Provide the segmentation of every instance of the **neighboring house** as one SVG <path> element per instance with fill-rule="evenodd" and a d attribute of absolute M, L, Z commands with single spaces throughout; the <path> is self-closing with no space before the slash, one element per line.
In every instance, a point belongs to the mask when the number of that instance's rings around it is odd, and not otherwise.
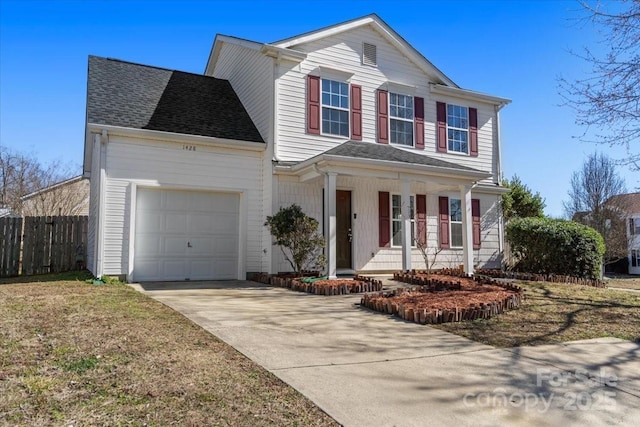
<path fill-rule="evenodd" d="M 21 197 L 23 203 L 22 208 L 23 216 L 73 216 L 78 215 L 83 216 L 88 215 L 89 209 L 89 181 L 82 176 L 77 176 L 52 185 Z"/>
<path fill-rule="evenodd" d="M 628 264 L 629 274 L 640 275 L 640 193 L 629 193 L 611 197 L 606 203 L 620 208 L 623 212 L 623 216 L 627 225 L 626 231 L 628 246 Z"/>
<path fill-rule="evenodd" d="M 89 57 L 87 116 L 84 169 L 91 182 L 91 197 L 88 266 L 95 275 L 124 275 L 128 281 L 165 280 L 244 279 L 249 272 L 276 272 L 290 269 L 264 226 L 265 217 L 294 202 L 319 221 L 326 239 L 327 275 L 356 272 L 371 273 L 425 267 L 414 239 L 426 241 L 431 251 L 439 250 L 437 266 L 461 266 L 470 274 L 477 267 L 500 267 L 502 254 L 503 226 L 498 202 L 505 190 L 501 185 L 499 113 L 509 100 L 460 88 L 375 14 L 273 43 L 263 43 L 217 35 L 203 76 L 97 57 Z"/>
<path fill-rule="evenodd" d="M 10 208 L 4 207 L 0 207 L 0 218 L 11 217 L 19 217 L 20 215 L 13 212 Z"/>

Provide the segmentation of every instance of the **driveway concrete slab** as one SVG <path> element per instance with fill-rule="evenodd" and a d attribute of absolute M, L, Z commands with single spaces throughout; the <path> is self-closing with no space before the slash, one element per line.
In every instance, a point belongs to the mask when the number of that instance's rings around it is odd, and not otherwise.
<path fill-rule="evenodd" d="M 502 425 L 635 425 L 640 416 L 640 345 L 622 340 L 590 340 L 559 345 L 509 349 L 498 349 L 429 327 L 406 322 L 358 307 L 359 296 L 319 297 L 248 282 L 220 282 L 132 285 L 140 290 L 180 312 L 276 375 L 308 397 L 340 423 L 347 426 Z"/>

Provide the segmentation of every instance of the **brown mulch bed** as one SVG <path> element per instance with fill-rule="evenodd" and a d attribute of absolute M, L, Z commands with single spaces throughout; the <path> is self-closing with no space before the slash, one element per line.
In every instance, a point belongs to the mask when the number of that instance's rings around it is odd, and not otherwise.
<path fill-rule="evenodd" d="M 509 284 L 505 284 L 487 279 L 476 279 L 469 277 L 455 277 L 445 274 L 432 274 L 427 277 L 420 277 L 420 282 L 425 285 L 406 288 L 400 288 L 388 293 L 366 294 L 361 301 L 362 305 L 373 310 L 395 315 L 404 319 L 418 323 L 435 323 L 456 322 L 481 318 L 488 318 L 501 313 L 508 309 L 517 308 L 524 297 L 524 292 L 520 287 Z"/>
<path fill-rule="evenodd" d="M 382 282 L 369 277 L 356 275 L 353 279 L 319 279 L 309 283 L 303 281 L 304 277 L 294 277 L 290 274 L 269 275 L 265 273 L 261 273 L 253 276 L 252 280 L 278 287 L 286 288 L 294 291 L 326 296 L 350 294 L 368 292 L 377 292 L 382 290 Z"/>
<path fill-rule="evenodd" d="M 406 292 L 394 299 L 400 304 L 412 304 L 415 308 L 438 309 L 461 309 L 470 307 L 476 305 L 487 304 L 493 301 L 502 300 L 509 297 L 516 292 L 506 289 L 505 287 L 493 284 L 482 284 L 475 281 L 471 278 L 452 277 L 438 274 L 439 275 L 431 275 L 430 279 L 440 281 L 449 281 L 453 279 L 455 282 L 461 284 L 459 290 L 447 290 L 431 292 Z"/>

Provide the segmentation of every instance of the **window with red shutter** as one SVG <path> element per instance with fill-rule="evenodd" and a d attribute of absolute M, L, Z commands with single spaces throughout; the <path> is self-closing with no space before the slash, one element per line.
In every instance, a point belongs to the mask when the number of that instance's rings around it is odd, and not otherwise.
<path fill-rule="evenodd" d="M 316 76 L 308 75 L 307 80 L 307 132 L 311 134 L 320 134 L 320 77 Z"/>
<path fill-rule="evenodd" d="M 389 143 L 389 134 L 388 111 L 388 91 L 378 90 L 377 93 L 377 123 L 378 143 L 387 144 Z"/>
<path fill-rule="evenodd" d="M 389 192 L 379 192 L 379 237 L 379 247 L 390 247 L 390 197 Z"/>
<path fill-rule="evenodd" d="M 477 108 L 469 108 L 469 154 L 472 156 L 478 156 L 478 123 Z"/>
<path fill-rule="evenodd" d="M 426 218 L 426 195 L 416 195 L 416 238 L 420 244 L 424 245 L 427 241 Z"/>
<path fill-rule="evenodd" d="M 437 102 L 436 108 L 437 112 L 437 152 L 447 152 L 447 113 L 446 104 L 442 102 Z"/>
<path fill-rule="evenodd" d="M 415 143 L 415 149 L 424 149 L 424 99 L 419 97 L 414 97 L 414 109 Z"/>
<path fill-rule="evenodd" d="M 361 103 L 362 95 L 362 89 L 360 85 L 351 84 L 351 140 L 362 140 L 362 101 Z"/>
<path fill-rule="evenodd" d="M 449 223 L 449 201 L 448 197 L 439 197 L 439 238 L 440 248 L 444 249 L 448 249 L 450 246 Z"/>
<path fill-rule="evenodd" d="M 481 249 L 481 222 L 480 199 L 472 199 L 472 218 L 473 240 L 473 249 Z"/>

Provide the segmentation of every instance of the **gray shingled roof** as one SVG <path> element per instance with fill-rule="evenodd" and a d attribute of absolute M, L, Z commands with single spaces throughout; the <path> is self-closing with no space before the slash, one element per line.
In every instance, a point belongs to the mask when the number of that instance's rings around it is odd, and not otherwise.
<path fill-rule="evenodd" d="M 477 172 L 482 173 L 482 171 L 464 166 L 404 150 L 386 144 L 382 144 L 352 141 L 348 141 L 325 152 L 324 155 L 329 155 L 347 157 L 390 161 L 453 169 L 464 171 Z"/>
<path fill-rule="evenodd" d="M 260 134 L 228 81 L 207 76 L 153 67 L 102 57 L 90 56 L 88 69 L 87 122 L 91 123 L 185 134 L 258 142 L 264 142 Z"/>

